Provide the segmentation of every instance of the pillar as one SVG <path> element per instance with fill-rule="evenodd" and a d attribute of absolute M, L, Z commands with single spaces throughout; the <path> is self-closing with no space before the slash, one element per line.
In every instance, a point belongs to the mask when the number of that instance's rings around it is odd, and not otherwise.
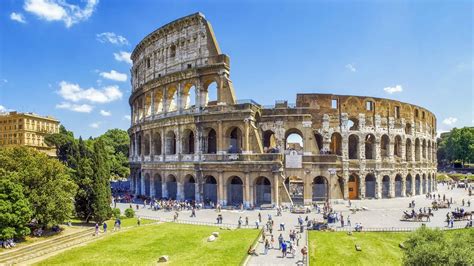
<path fill-rule="evenodd" d="M 273 175 L 273 194 L 272 192 L 273 198 L 273 203 L 275 206 L 279 206 L 279 201 L 280 203 L 279 196 L 279 176 L 280 176 L 279 172 L 274 172 Z"/>
<path fill-rule="evenodd" d="M 151 116 L 152 120 L 155 113 L 155 106 L 154 99 L 155 101 L 154 97 L 155 99 L 154 94 L 154 90 L 151 90 L 150 94 L 151 98 L 150 118 Z"/>
<path fill-rule="evenodd" d="M 220 120 L 217 121 L 218 125 L 217 132 L 216 131 L 217 139 L 217 154 L 224 154 L 226 150 L 226 148 L 222 146 L 224 146 L 224 143 L 223 132 L 222 121 Z"/>
<path fill-rule="evenodd" d="M 162 197 L 164 198 L 168 198 L 167 184 L 166 180 L 167 179 L 162 177 Z"/>
<path fill-rule="evenodd" d="M 141 173 L 140 178 L 140 184 L 141 182 L 140 186 L 141 188 L 140 195 L 145 195 L 145 179 L 143 173 Z"/>
<path fill-rule="evenodd" d="M 347 200 L 349 199 L 349 192 L 348 183 L 349 177 L 349 173 L 348 171 L 344 171 L 343 174 L 343 180 L 344 184 L 343 193 L 343 198 Z"/>
<path fill-rule="evenodd" d="M 224 205 L 226 205 L 226 196 L 224 192 L 224 183 L 223 172 L 219 172 L 218 175 L 218 181 L 217 179 L 218 185 L 218 200 L 219 204 Z"/>
<path fill-rule="evenodd" d="M 394 198 L 395 196 L 395 176 L 391 175 L 389 180 L 390 184 L 389 195 L 390 198 Z"/>
<path fill-rule="evenodd" d="M 406 197 L 406 174 L 403 174 L 402 177 L 402 186 L 401 195 L 402 197 Z"/>
<path fill-rule="evenodd" d="M 177 193 L 176 198 L 179 200 L 184 200 L 184 189 L 183 184 L 181 181 L 180 183 L 178 179 L 176 180 L 177 184 Z"/>
<path fill-rule="evenodd" d="M 154 198 L 156 194 L 155 190 L 154 181 L 154 175 L 151 174 L 150 177 L 150 197 L 153 198 Z"/>
<path fill-rule="evenodd" d="M 246 118 L 245 120 L 244 118 L 244 135 L 243 140 L 244 142 L 242 154 L 247 154 L 251 153 L 250 148 L 250 142 L 249 138 L 250 132 L 250 118 Z"/>
<path fill-rule="evenodd" d="M 182 90 L 182 84 L 180 83 L 177 84 L 176 95 L 176 99 L 177 109 L 178 113 L 181 113 L 183 109 L 184 104 L 183 101 L 184 94 Z"/>
<path fill-rule="evenodd" d="M 382 197 L 381 192 L 382 178 L 384 177 L 380 175 L 382 174 L 377 174 L 376 176 L 375 174 L 376 186 L 376 191 L 375 195 L 377 199 L 381 199 Z"/>
<path fill-rule="evenodd" d="M 244 193 L 245 191 L 244 198 L 244 205 L 246 208 L 250 207 L 250 203 L 251 204 L 253 205 L 253 202 L 250 202 L 250 176 L 249 172 L 245 172 L 244 177 L 245 181 L 244 186 Z"/>

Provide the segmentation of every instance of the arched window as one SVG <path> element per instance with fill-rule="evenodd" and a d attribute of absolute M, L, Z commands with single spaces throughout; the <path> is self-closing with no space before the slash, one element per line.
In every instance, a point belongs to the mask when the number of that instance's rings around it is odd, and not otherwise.
<path fill-rule="evenodd" d="M 204 103 L 203 105 L 206 106 L 213 106 L 217 105 L 218 101 L 218 89 L 217 82 L 213 81 L 209 82 L 211 83 L 205 84 L 204 97 L 203 97 L 205 102 Z"/>
<path fill-rule="evenodd" d="M 141 134 L 138 134 L 137 138 L 138 148 L 137 154 L 140 156 L 143 155 L 142 152 L 142 139 Z"/>
<path fill-rule="evenodd" d="M 233 127 L 235 128 L 231 128 L 230 131 L 229 136 L 228 134 L 229 142 L 228 153 L 241 153 L 242 151 L 242 134 L 241 130 L 237 127 Z"/>
<path fill-rule="evenodd" d="M 150 154 L 150 135 L 148 134 L 146 134 L 144 138 L 144 144 L 143 142 L 144 150 L 144 155 L 149 156 Z"/>
<path fill-rule="evenodd" d="M 400 136 L 398 134 L 395 138 L 394 147 L 394 155 L 399 158 L 401 158 L 402 154 L 402 140 Z"/>
<path fill-rule="evenodd" d="M 316 146 L 317 152 L 320 153 L 323 148 L 323 136 L 321 134 L 317 133 L 315 133 L 314 136 L 315 136 Z"/>
<path fill-rule="evenodd" d="M 266 152 L 270 152 L 272 149 L 276 149 L 277 144 L 276 141 L 275 133 L 274 132 L 270 130 L 267 130 L 263 132 L 263 142 L 264 150 L 266 150 Z"/>
<path fill-rule="evenodd" d="M 155 155 L 161 155 L 162 153 L 162 142 L 161 135 L 157 132 L 155 132 L 153 136 L 154 152 Z"/>
<path fill-rule="evenodd" d="M 368 134 L 365 138 L 365 155 L 366 159 L 375 159 L 375 136 L 372 134 Z"/>
<path fill-rule="evenodd" d="M 342 138 L 340 134 L 336 132 L 332 134 L 331 139 L 330 150 L 332 154 L 336 154 L 337 155 L 342 156 Z"/>
<path fill-rule="evenodd" d="M 291 129 L 287 131 L 286 136 L 285 143 L 286 141 L 286 148 L 287 150 L 291 150 L 302 151 L 304 147 L 303 136 L 301 132 L 299 130 L 295 129 Z"/>
<path fill-rule="evenodd" d="M 412 143 L 411 139 L 407 139 L 406 142 L 406 147 L 405 151 L 406 155 L 406 161 L 412 161 Z"/>
<path fill-rule="evenodd" d="M 381 139 L 381 147 L 380 145 L 381 151 L 381 157 L 384 158 L 385 158 L 389 156 L 389 145 L 390 141 L 388 136 L 387 135 L 383 135 Z"/>
<path fill-rule="evenodd" d="M 166 154 L 168 155 L 172 155 L 176 154 L 176 136 L 174 132 L 172 131 L 168 131 L 168 132 L 166 135 Z"/>
<path fill-rule="evenodd" d="M 349 118 L 348 125 L 349 130 L 354 131 L 358 130 L 359 128 L 359 123 L 358 119 L 354 118 Z"/>
<path fill-rule="evenodd" d="M 192 84 L 186 84 L 184 87 L 182 98 L 183 109 L 189 109 L 194 107 L 196 102 L 196 87 Z"/>
<path fill-rule="evenodd" d="M 407 135 L 411 134 L 411 124 L 410 123 L 406 123 L 405 128 L 405 134 L 407 134 Z"/>
<path fill-rule="evenodd" d="M 357 135 L 352 134 L 352 135 L 349 136 L 348 146 L 349 145 L 348 149 L 349 151 L 349 159 L 358 159 L 359 157 L 359 139 Z"/>
<path fill-rule="evenodd" d="M 210 129 L 207 134 L 205 152 L 209 154 L 216 154 L 217 150 L 217 143 L 216 132 L 214 129 Z"/>
<path fill-rule="evenodd" d="M 154 91 L 154 110 L 151 111 L 155 114 L 158 114 L 163 112 L 163 94 L 162 90 L 158 89 Z"/>
<path fill-rule="evenodd" d="M 169 87 L 167 91 L 167 100 L 168 112 L 172 112 L 177 110 L 177 100 L 176 102 L 177 95 L 177 91 L 176 87 L 172 86 L 173 87 Z"/>
<path fill-rule="evenodd" d="M 182 147 L 182 153 L 185 154 L 194 154 L 194 132 L 191 130 L 188 129 L 183 132 Z"/>
<path fill-rule="evenodd" d="M 420 161 L 421 151 L 421 146 L 420 141 L 417 137 L 415 140 L 415 159 L 416 161 Z"/>

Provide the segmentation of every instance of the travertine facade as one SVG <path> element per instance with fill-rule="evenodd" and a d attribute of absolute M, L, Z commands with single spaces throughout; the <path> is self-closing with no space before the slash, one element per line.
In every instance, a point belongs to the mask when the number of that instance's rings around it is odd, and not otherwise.
<path fill-rule="evenodd" d="M 56 149 L 45 144 L 44 139 L 45 135 L 59 132 L 59 121 L 49 116 L 44 117 L 31 113 L 24 113 L 10 112 L 8 113 L 0 114 L 0 146 L 6 146 L 21 145 L 31 147 L 43 152 L 51 156 L 56 156 Z"/>
<path fill-rule="evenodd" d="M 237 101 L 230 77 L 230 60 L 219 49 L 211 27 L 202 14 L 197 13 L 174 21 L 153 32 L 140 42 L 132 53 L 132 93 L 130 100 L 132 123 L 129 133 L 131 138 L 131 172 L 132 188 L 135 194 L 158 198 L 162 197 L 219 203 L 226 205 L 258 206 L 264 204 L 289 202 L 303 204 L 330 199 L 401 197 L 435 190 L 436 154 L 436 118 L 432 113 L 421 107 L 387 99 L 368 97 L 319 94 L 298 94 L 295 106 L 282 101 L 268 108 L 251 101 Z"/>

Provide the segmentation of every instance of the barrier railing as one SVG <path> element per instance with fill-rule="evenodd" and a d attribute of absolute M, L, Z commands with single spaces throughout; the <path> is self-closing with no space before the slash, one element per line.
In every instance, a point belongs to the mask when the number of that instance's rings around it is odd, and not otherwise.
<path fill-rule="evenodd" d="M 195 221 L 178 219 L 176 220 L 169 218 L 163 218 L 151 216 L 141 215 L 139 215 L 140 218 L 158 221 L 161 222 L 169 222 L 181 224 L 203 225 L 206 226 L 224 227 L 229 228 L 238 228 L 238 224 L 224 223 L 215 223 L 209 222 Z M 239 228 L 246 229 L 255 229 L 257 225 L 250 225 L 252 224 L 246 225 L 242 224 Z"/>
<path fill-rule="evenodd" d="M 418 226 L 420 227 L 363 227 L 361 231 L 362 232 L 411 232 L 416 230 L 422 227 L 423 226 Z M 464 229 L 466 227 L 461 225 L 456 225 L 458 226 L 450 227 L 428 227 L 432 229 L 434 228 L 445 231 L 450 230 Z M 353 227 L 345 227 L 343 228 L 333 228 L 334 231 L 339 232 L 347 232 L 349 231 L 356 232 L 355 228 Z"/>

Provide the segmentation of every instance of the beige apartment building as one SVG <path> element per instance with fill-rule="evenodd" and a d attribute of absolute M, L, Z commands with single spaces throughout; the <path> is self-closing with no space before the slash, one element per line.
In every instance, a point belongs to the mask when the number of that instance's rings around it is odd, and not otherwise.
<path fill-rule="evenodd" d="M 46 134 L 59 133 L 59 126 L 60 122 L 51 116 L 42 116 L 32 113 L 28 113 L 8 112 L 10 113 L 0 114 L 0 147 L 17 145 L 21 145 L 31 147 L 43 152 L 50 156 L 56 156 L 56 149 L 53 147 L 49 147 L 44 141 Z"/>

